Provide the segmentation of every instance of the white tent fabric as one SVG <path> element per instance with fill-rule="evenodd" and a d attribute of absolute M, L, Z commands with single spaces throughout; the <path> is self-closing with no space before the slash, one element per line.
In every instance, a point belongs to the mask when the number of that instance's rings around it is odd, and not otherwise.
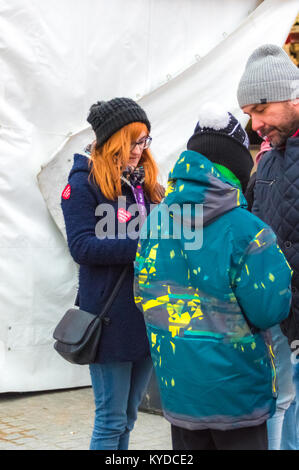
<path fill-rule="evenodd" d="M 0 173 L 1 236 L 0 251 L 0 392 L 44 390 L 88 385 L 90 381 L 87 367 L 71 365 L 62 360 L 53 349 L 52 332 L 59 319 L 74 300 L 77 281 L 77 267 L 70 257 L 63 235 L 63 223 L 59 205 L 61 192 L 65 184 L 74 151 L 80 151 L 93 135 L 85 123 L 89 105 L 100 99 L 109 99 L 115 96 L 130 96 L 144 106 L 152 122 L 153 152 L 161 167 L 162 180 L 165 180 L 172 163 L 190 135 L 195 124 L 198 107 L 203 102 L 217 100 L 240 117 L 235 95 L 237 83 L 246 60 L 251 51 L 260 44 L 270 42 L 282 45 L 298 11 L 298 0 L 242 0 L 209 0 L 165 0 L 157 2 L 153 0 L 111 0 L 107 2 L 99 0 L 43 0 L 0 0 L 0 47 L 1 86 L 0 127 L 1 146 Z"/>

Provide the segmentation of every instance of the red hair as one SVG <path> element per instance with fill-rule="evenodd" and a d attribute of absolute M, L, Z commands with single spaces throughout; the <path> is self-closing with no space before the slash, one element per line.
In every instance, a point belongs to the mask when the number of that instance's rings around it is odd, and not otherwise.
<path fill-rule="evenodd" d="M 108 200 L 116 200 L 118 196 L 122 196 L 121 183 L 121 174 L 128 164 L 130 155 L 130 143 L 135 141 L 143 131 L 148 132 L 146 125 L 140 122 L 134 122 L 125 126 L 114 134 L 100 147 L 95 146 L 91 153 L 91 169 L 90 174 L 93 178 L 94 182 L 100 187 L 103 194 Z M 161 201 L 161 196 L 159 192 L 157 183 L 158 169 L 156 164 L 149 149 L 144 149 L 138 164 L 143 167 L 145 171 L 144 191 L 152 203 L 157 203 Z"/>

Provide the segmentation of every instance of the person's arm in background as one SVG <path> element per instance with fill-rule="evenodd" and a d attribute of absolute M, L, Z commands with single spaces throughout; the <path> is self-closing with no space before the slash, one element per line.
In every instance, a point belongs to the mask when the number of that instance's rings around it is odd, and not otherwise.
<path fill-rule="evenodd" d="M 257 169 L 251 176 L 244 195 L 247 201 L 248 207 L 248 209 L 251 213 L 253 210 L 255 214 L 258 215 L 259 211 L 258 205 L 256 201 L 254 199 L 254 193 L 256 181 L 257 173 Z M 260 149 L 258 153 L 255 157 L 255 163 L 257 167 L 263 155 L 267 152 L 272 149 L 270 142 L 266 137 L 265 139 L 261 144 Z M 254 205 L 254 210 L 253 208 Z"/>
<path fill-rule="evenodd" d="M 248 210 L 251 212 L 254 200 L 254 190 L 256 179 L 256 172 L 254 172 L 251 176 L 249 181 L 245 192 L 244 195 L 246 199 L 248 207 Z"/>

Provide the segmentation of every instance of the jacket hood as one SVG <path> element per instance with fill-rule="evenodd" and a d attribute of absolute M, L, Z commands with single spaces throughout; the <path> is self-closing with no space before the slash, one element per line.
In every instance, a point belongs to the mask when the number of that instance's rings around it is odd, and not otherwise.
<path fill-rule="evenodd" d="M 84 155 L 75 153 L 77 154 L 74 154 L 74 160 L 72 168 L 69 175 L 69 180 L 76 172 L 80 172 L 81 171 L 89 173 L 90 172 L 90 168 L 89 164 L 90 158 Z"/>
<path fill-rule="evenodd" d="M 203 155 L 194 151 L 184 151 L 180 156 L 169 175 L 168 186 L 167 188 L 165 202 L 168 206 L 172 204 L 189 204 L 193 205 L 198 204 L 203 204 L 203 225 L 207 225 L 223 214 L 237 207 L 247 207 L 246 200 L 241 190 L 238 186 L 227 180 L 207 158 Z"/>

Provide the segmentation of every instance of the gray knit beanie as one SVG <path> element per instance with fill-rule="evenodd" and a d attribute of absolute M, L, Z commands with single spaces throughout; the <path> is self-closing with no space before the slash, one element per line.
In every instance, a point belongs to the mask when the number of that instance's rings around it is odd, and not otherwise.
<path fill-rule="evenodd" d="M 238 89 L 237 96 L 240 107 L 253 104 L 283 101 L 288 101 L 299 97 L 299 70 L 283 49 L 275 45 L 269 44 L 265 44 L 256 49 L 249 58 L 239 84 Z"/>

